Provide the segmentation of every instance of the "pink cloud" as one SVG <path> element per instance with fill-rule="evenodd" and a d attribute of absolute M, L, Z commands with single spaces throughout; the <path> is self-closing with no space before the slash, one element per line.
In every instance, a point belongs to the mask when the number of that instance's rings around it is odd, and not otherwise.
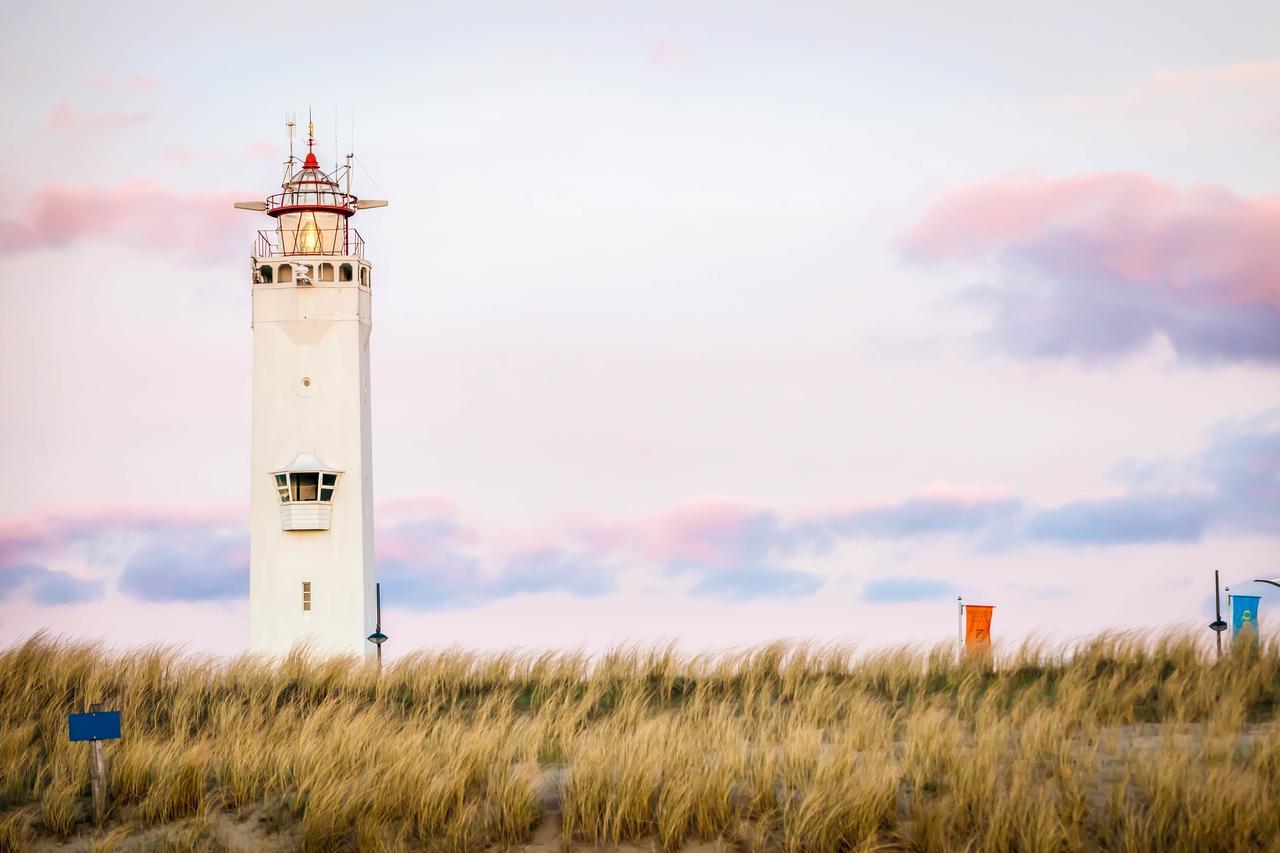
<path fill-rule="evenodd" d="M 1209 533 L 1280 534 L 1280 492 L 1271 476 L 1280 458 L 1280 419 L 1270 417 L 1216 428 L 1204 453 L 1167 467 L 1176 475 L 1156 481 L 1135 462 L 1128 486 L 1109 494 L 1085 496 L 1054 506 L 1039 506 L 995 488 L 933 483 L 905 500 L 795 515 L 747 501 L 715 497 L 688 501 L 658 513 L 627 518 L 542 525 L 530 531 L 484 527 L 463 519 L 450 500 L 432 495 L 386 502 L 376 509 L 377 573 L 402 604 L 423 609 L 478 606 L 493 599 L 533 593 L 568 593 L 588 597 L 613 593 L 624 576 L 684 588 L 694 595 L 739 599 L 807 595 L 830 579 L 796 567 L 794 560 L 822 556 L 849 542 L 926 542 L 964 537 L 981 550 L 1002 551 L 1029 545 L 1069 549 L 1199 542 Z M 134 506 L 58 510 L 0 521 L 0 601 L 10 594 L 27 594 L 45 602 L 77 602 L 104 596 L 110 576 L 122 594 L 149 601 L 233 601 L 247 594 L 247 510 L 241 504 L 182 508 Z"/>
<path fill-rule="evenodd" d="M 1280 194 L 1243 197 L 1221 187 L 1201 184 L 1183 188 L 1139 174 L 1103 173 L 1059 178 L 1007 177 L 957 189 L 944 195 L 902 239 L 901 248 L 914 259 L 926 261 L 1001 261 L 1003 280 L 982 295 L 998 308 L 991 335 L 997 343 L 1027 355 L 1115 355 L 1139 349 L 1158 333 L 1169 338 L 1180 355 L 1199 359 L 1248 358 L 1280 359 L 1280 258 L 1273 246 L 1280 231 Z"/>
<path fill-rule="evenodd" d="M 570 524 L 573 538 L 595 553 L 603 555 L 626 552 L 645 559 L 661 562 L 696 563 L 708 566 L 725 567 L 740 557 L 745 533 L 751 526 L 771 517 L 767 509 L 750 502 L 724 497 L 705 497 L 689 500 L 653 516 L 623 520 L 576 518 Z"/>
<path fill-rule="evenodd" d="M 85 114 L 76 112 L 67 100 L 63 100 L 54 106 L 47 119 L 47 126 L 53 130 L 85 131 L 115 129 L 143 124 L 151 121 L 155 118 L 154 114 L 147 112 L 109 113 Z"/>
<path fill-rule="evenodd" d="M 914 497 L 925 500 L 946 501 L 967 505 L 983 504 L 1007 500 L 1015 497 L 1011 491 L 1000 486 L 981 484 L 959 484 L 946 481 L 934 481 L 923 486 L 915 493 Z"/>
<path fill-rule="evenodd" d="M 1231 145 L 1274 139 L 1280 129 L 1280 112 L 1274 95 L 1280 82 L 1280 60 L 1263 60 L 1226 65 L 1159 70 L 1144 76 L 1125 86 L 1070 95 L 1060 100 L 1060 105 L 1070 114 L 1092 121 L 1112 122 L 1129 134 L 1143 132 L 1166 140 L 1172 135 L 1183 140 L 1210 138 L 1229 140 Z"/>
<path fill-rule="evenodd" d="M 1015 245 L 1071 237 L 1075 250 L 1088 254 L 1080 260 L 1128 282 L 1151 282 L 1174 289 L 1190 291 L 1210 281 L 1218 285 L 1211 294 L 1221 300 L 1280 302 L 1280 254 L 1274 250 L 1276 235 L 1280 233 L 1280 194 L 1244 198 L 1218 186 L 1196 185 L 1183 189 L 1140 174 L 1085 174 L 1059 179 L 1018 177 L 1002 178 L 948 192 L 904 238 L 903 247 L 914 256 L 934 260 L 985 257 Z"/>
<path fill-rule="evenodd" d="M 246 248 L 251 225 L 232 208 L 237 193 L 198 191 L 183 192 L 156 182 L 138 181 L 112 187 L 47 185 L 36 190 L 24 201 L 8 204 L 16 214 L 13 219 L 0 219 L 0 251 L 18 251 L 61 247 L 85 240 L 101 240 L 153 250 L 174 251 L 201 259 L 230 254 Z"/>
<path fill-rule="evenodd" d="M 639 542 L 641 552 L 651 559 L 662 561 L 691 561 L 721 568 L 727 567 L 739 556 L 745 531 L 767 514 L 762 508 L 743 501 L 724 498 L 705 498 L 682 504 L 660 515 L 640 531 Z"/>

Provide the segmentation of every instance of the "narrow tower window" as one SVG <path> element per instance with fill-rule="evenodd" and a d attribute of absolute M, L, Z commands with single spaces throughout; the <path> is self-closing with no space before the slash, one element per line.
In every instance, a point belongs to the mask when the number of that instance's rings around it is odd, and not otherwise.
<path fill-rule="evenodd" d="M 334 281 L 334 269 L 332 263 L 321 263 L 319 267 L 319 280 L 323 282 L 330 282 Z"/>
<path fill-rule="evenodd" d="M 262 265 L 259 269 L 260 279 L 261 283 L 271 284 L 273 280 L 273 268 L 269 265 Z"/>
<path fill-rule="evenodd" d="M 305 612 L 310 612 L 312 608 L 312 599 L 311 582 L 307 581 L 302 581 L 302 610 Z"/>
<path fill-rule="evenodd" d="M 278 281 L 281 283 L 287 283 L 292 282 L 293 277 L 292 264 L 283 264 L 279 266 L 279 272 Z"/>
<path fill-rule="evenodd" d="M 342 282 L 349 282 L 353 280 L 353 269 L 350 263 L 345 263 L 340 265 L 339 270 L 339 280 Z"/>

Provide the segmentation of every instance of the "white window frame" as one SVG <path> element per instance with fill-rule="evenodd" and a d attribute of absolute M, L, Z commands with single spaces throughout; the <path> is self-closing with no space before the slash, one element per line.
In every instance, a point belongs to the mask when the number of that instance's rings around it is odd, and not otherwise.
<path fill-rule="evenodd" d="M 324 504 L 332 504 L 334 494 L 339 486 L 340 478 L 340 472 L 325 471 L 297 471 L 277 473 L 273 475 L 273 481 L 279 501 L 282 505 L 294 503 L 305 504 L 319 503 Z M 290 498 L 293 493 L 293 476 L 302 474 L 313 474 L 317 476 L 317 496 L 316 500 L 295 501 Z"/>

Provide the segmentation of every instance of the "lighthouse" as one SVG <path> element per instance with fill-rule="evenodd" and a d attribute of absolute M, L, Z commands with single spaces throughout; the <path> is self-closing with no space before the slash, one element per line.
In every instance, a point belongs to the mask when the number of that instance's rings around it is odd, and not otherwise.
<path fill-rule="evenodd" d="M 307 152 L 303 160 L 293 154 L 293 121 L 287 122 L 290 150 L 280 191 L 262 201 L 236 202 L 236 208 L 267 213 L 275 225 L 259 232 L 251 254 L 253 364 L 250 493 L 250 650 L 280 656 L 303 642 L 317 653 L 373 654 L 375 647 L 366 639 L 375 627 L 369 354 L 373 276 L 362 239 L 350 222 L 358 210 L 385 206 L 387 201 L 356 198 L 351 191 L 351 154 L 330 172 L 322 168 L 314 151 L 314 125 L 308 121 Z"/>

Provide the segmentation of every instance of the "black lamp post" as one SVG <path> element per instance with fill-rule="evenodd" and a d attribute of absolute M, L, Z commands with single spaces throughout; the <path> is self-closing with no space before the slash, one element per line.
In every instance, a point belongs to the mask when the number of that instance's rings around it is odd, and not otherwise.
<path fill-rule="evenodd" d="M 380 583 L 375 584 L 376 604 L 376 620 L 375 631 L 367 637 L 367 640 L 374 644 L 377 650 L 377 658 L 379 671 L 381 670 L 382 658 L 382 645 L 389 637 L 382 632 L 381 623 Z"/>
<path fill-rule="evenodd" d="M 1215 611 L 1216 619 L 1208 626 L 1216 633 L 1217 653 L 1219 659 L 1221 655 L 1221 641 L 1222 633 L 1228 626 L 1226 622 L 1221 618 L 1221 604 L 1219 586 L 1219 572 L 1215 569 Z"/>

